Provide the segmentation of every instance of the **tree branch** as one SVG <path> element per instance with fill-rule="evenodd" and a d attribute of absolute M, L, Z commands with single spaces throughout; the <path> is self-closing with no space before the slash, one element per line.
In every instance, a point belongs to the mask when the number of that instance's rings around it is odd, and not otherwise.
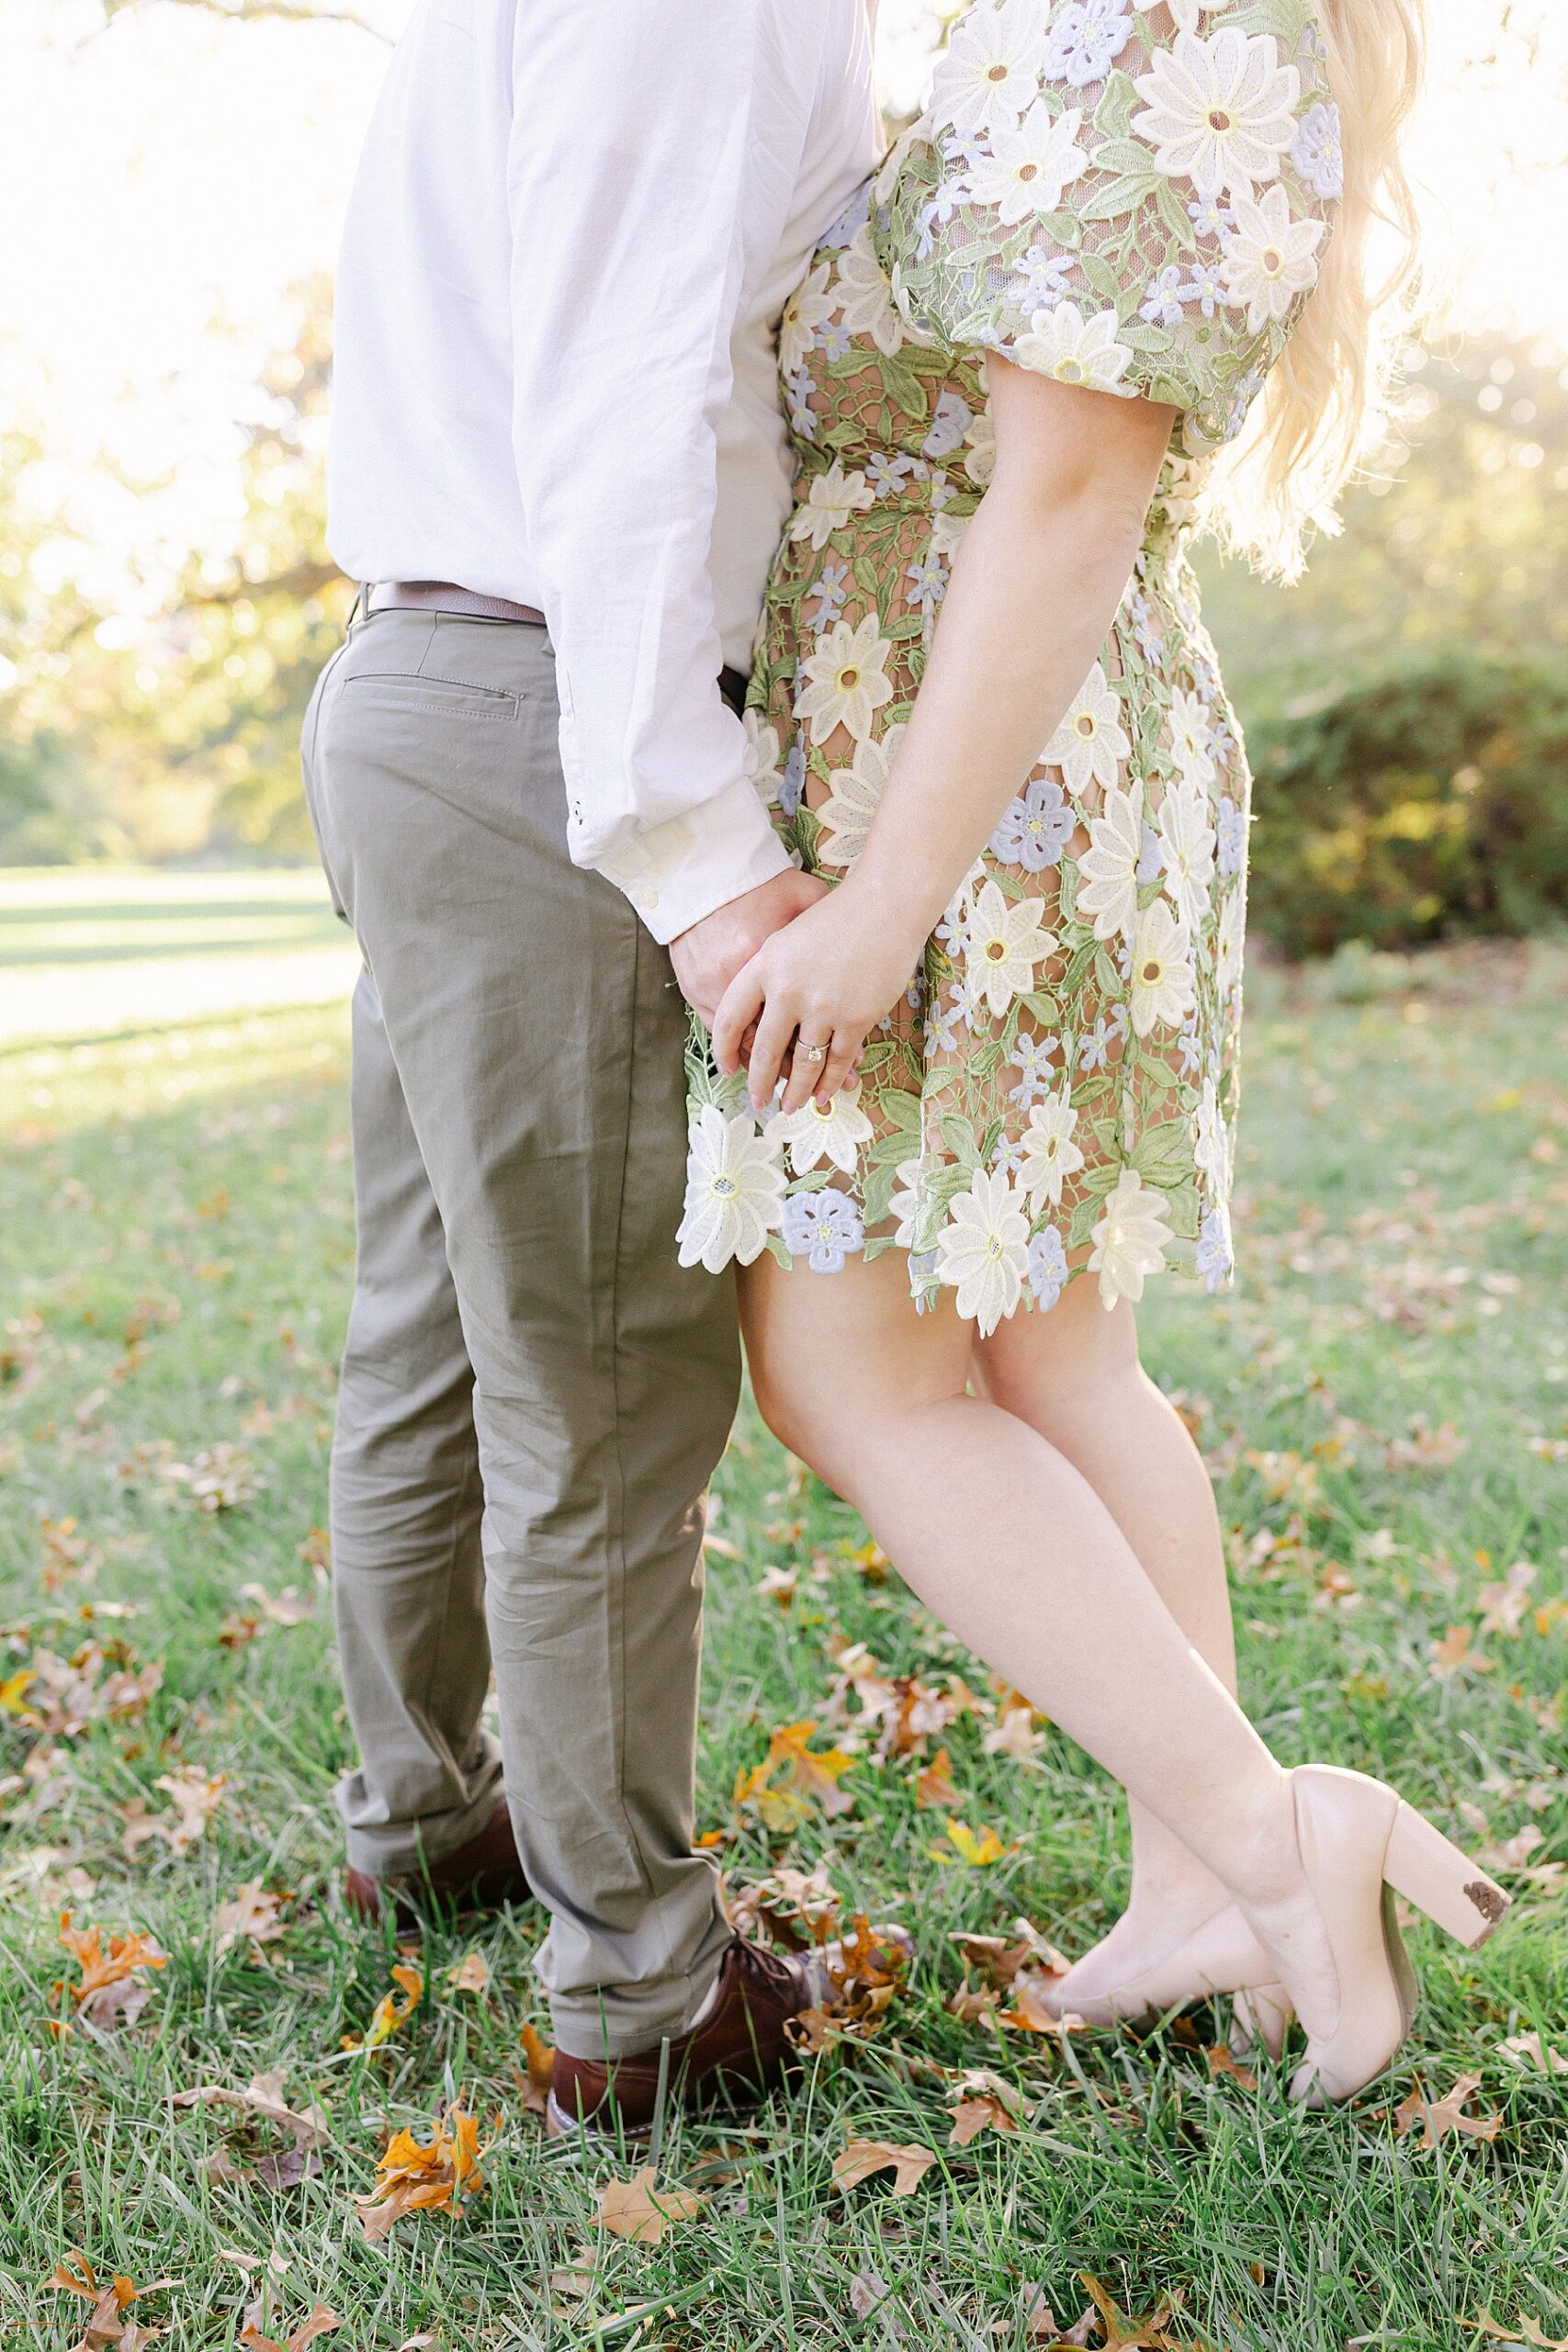
<path fill-rule="evenodd" d="M 313 6 L 313 0 L 102 0 L 106 20 L 141 12 L 156 4 L 188 7 L 229 22 L 250 23 L 266 20 L 296 23 L 344 25 L 363 32 L 388 46 L 392 46 L 390 36 L 372 22 L 351 8 Z"/>

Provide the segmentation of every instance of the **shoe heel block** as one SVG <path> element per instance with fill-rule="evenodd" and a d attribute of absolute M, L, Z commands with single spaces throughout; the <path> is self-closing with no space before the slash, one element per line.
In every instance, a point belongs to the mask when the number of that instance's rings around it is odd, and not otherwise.
<path fill-rule="evenodd" d="M 1389 1884 L 1447 1932 L 1472 1951 L 1485 1942 L 1510 1907 L 1510 1897 L 1457 1847 L 1407 1804 L 1400 1803 L 1390 1834 L 1383 1872 Z"/>

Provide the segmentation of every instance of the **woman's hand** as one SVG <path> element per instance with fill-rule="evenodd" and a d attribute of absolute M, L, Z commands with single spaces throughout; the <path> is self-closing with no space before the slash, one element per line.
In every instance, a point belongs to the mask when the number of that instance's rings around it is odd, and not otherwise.
<path fill-rule="evenodd" d="M 886 901 L 855 889 L 852 876 L 769 939 L 728 985 L 712 1025 L 716 1067 L 728 1076 L 748 1060 L 751 1102 L 760 1110 L 771 1102 L 793 1044 L 795 1047 L 783 1107 L 795 1111 L 814 1095 L 824 1102 L 852 1080 L 867 1034 L 887 1013 L 909 984 L 924 947 L 929 927 Z M 805 1048 L 826 1047 L 826 1059 L 812 1062 Z M 754 1025 L 754 1039 L 745 1055 L 745 1040 Z"/>

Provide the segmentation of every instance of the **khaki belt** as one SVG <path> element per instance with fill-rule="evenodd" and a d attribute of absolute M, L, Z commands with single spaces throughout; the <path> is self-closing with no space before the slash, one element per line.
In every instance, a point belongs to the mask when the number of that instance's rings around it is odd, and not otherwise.
<path fill-rule="evenodd" d="M 500 597 L 482 595 L 452 583 L 437 582 L 393 582 L 371 587 L 366 607 L 371 613 L 385 609 L 410 609 L 448 612 L 468 616 L 514 622 L 544 628 L 546 616 L 536 608 Z"/>

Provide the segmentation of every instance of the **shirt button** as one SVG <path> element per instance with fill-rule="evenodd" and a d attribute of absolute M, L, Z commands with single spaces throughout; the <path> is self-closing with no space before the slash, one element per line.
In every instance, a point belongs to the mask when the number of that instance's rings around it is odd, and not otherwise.
<path fill-rule="evenodd" d="M 646 910 L 651 910 L 657 907 L 659 900 L 659 892 L 653 889 L 646 889 L 639 894 L 638 903 Z"/>

